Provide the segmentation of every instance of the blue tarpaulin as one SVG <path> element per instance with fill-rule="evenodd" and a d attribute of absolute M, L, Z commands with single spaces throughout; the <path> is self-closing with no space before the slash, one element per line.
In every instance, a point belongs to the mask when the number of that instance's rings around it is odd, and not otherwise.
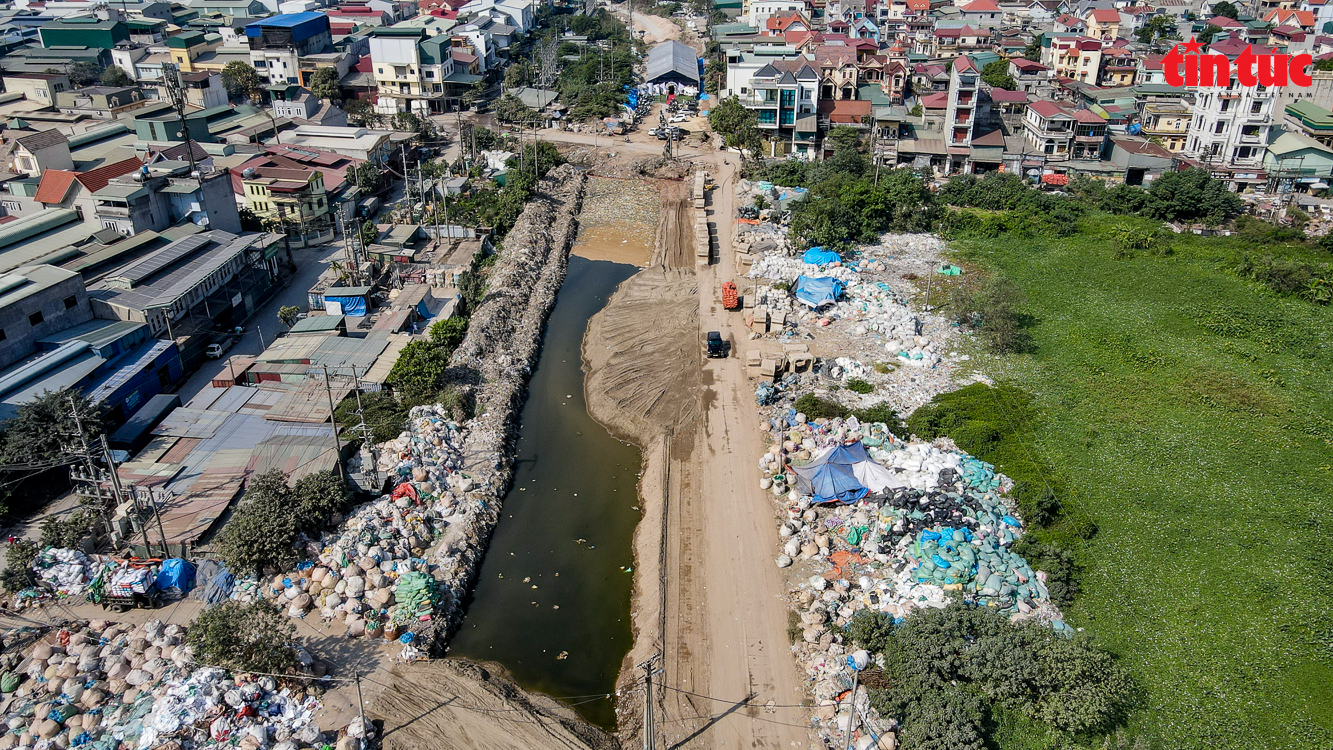
<path fill-rule="evenodd" d="M 416 304 L 416 310 L 419 316 L 424 320 L 428 320 L 432 318 L 433 314 L 424 299 Z"/>
<path fill-rule="evenodd" d="M 851 457 L 847 455 L 840 455 L 836 449 L 807 466 L 792 468 L 797 476 L 797 489 L 803 494 L 812 495 L 815 503 L 825 503 L 837 501 L 850 504 L 866 496 L 868 491 L 855 476 L 851 465 L 843 463 L 834 463 L 829 460 L 836 455 L 844 460 Z"/>
<path fill-rule="evenodd" d="M 813 278 L 802 275 L 797 277 L 794 291 L 797 299 L 808 306 L 815 308 L 835 301 L 842 294 L 843 286 L 837 279 L 826 277 Z"/>
<path fill-rule="evenodd" d="M 178 558 L 172 558 L 163 561 L 156 580 L 156 585 L 159 590 L 164 590 L 177 587 L 183 594 L 193 589 L 195 582 L 195 566 L 186 560 Z"/>
<path fill-rule="evenodd" d="M 832 263 L 841 262 L 841 258 L 839 254 L 835 252 L 825 250 L 821 247 L 816 246 L 811 248 L 804 253 L 803 260 L 806 264 L 821 265 Z"/>
<path fill-rule="evenodd" d="M 341 306 L 342 314 L 349 316 L 363 316 L 367 315 L 367 306 L 365 298 L 360 296 L 331 296 L 326 294 L 325 299 L 337 303 Z"/>

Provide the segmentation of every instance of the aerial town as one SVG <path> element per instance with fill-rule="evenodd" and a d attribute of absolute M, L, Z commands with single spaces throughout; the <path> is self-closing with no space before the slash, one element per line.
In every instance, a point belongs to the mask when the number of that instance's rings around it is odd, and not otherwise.
<path fill-rule="evenodd" d="M 0 750 L 317 750 L 799 748 L 810 750 L 1308 750 L 1333 743 L 1333 0 L 477 0 L 2 0 L 0 25 Z"/>

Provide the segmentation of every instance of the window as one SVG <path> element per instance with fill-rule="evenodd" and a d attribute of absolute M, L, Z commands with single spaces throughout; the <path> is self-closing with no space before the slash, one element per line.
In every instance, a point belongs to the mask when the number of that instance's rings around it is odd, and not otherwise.
<path fill-rule="evenodd" d="M 1224 122 L 1219 122 L 1215 124 L 1214 134 L 1220 134 L 1224 132 L 1225 124 Z"/>
<path fill-rule="evenodd" d="M 1227 112 L 1229 109 L 1232 100 L 1226 99 L 1222 99 L 1220 105 L 1220 112 Z"/>
<path fill-rule="evenodd" d="M 64 305 L 67 310 L 77 306 L 77 298 L 74 294 L 64 299 Z"/>
<path fill-rule="evenodd" d="M 36 326 L 42 323 L 44 320 L 43 313 L 39 310 L 29 315 L 28 318 L 31 326 Z"/>
<path fill-rule="evenodd" d="M 1262 111 L 1264 102 L 1260 101 L 1256 101 L 1252 103 L 1250 111 L 1251 114 L 1260 114 Z"/>

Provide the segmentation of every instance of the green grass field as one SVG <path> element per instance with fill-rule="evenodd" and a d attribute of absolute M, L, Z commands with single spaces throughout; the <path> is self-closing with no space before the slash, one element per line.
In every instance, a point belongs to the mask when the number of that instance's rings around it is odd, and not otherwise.
<path fill-rule="evenodd" d="M 1067 487 L 1066 512 L 1091 516 L 1100 532 L 1080 550 L 1083 592 L 1066 614 L 1070 623 L 1090 630 L 1130 668 L 1145 696 L 1129 725 L 1130 735 L 1145 735 L 1159 748 L 1333 748 L 1333 402 L 1333 308 L 1275 295 L 1230 271 L 1247 244 L 1238 238 L 1176 237 L 1174 255 L 1116 258 L 1109 230 L 1122 219 L 1096 215 L 1083 220 L 1080 234 L 1058 239 L 1003 238 L 954 242 L 957 257 L 965 264 L 1014 279 L 1027 297 L 1036 352 L 983 360 L 982 369 L 1031 392 L 1042 417 L 1030 438 L 1032 448 L 1059 471 Z M 1006 747 L 1046 746 L 1022 731 L 1000 734 Z M 1277 251 L 1324 261 L 1304 247 Z"/>

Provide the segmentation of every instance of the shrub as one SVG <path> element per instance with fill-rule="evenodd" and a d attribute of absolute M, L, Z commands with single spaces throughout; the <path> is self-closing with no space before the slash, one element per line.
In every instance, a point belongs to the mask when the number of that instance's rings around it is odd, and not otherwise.
<path fill-rule="evenodd" d="M 855 393 L 864 395 L 873 392 L 874 387 L 871 383 L 859 378 L 852 378 L 847 381 L 846 388 Z"/>
<path fill-rule="evenodd" d="M 29 540 L 19 539 L 7 547 L 5 554 L 6 570 L 0 573 L 0 583 L 9 593 L 14 593 L 33 584 L 35 580 L 31 571 L 31 564 L 41 549 L 37 544 Z"/>
<path fill-rule="evenodd" d="M 1026 329 L 1030 322 L 1030 318 L 1018 310 L 1026 302 L 1023 293 L 1013 281 L 1001 278 L 993 278 L 981 284 L 966 284 L 955 287 L 950 305 L 959 324 L 969 326 L 977 332 L 992 350 L 998 353 L 1018 353 L 1031 351 L 1033 346 L 1032 340 Z"/>
<path fill-rule="evenodd" d="M 1046 586 L 1052 602 L 1057 606 L 1063 608 L 1069 606 L 1080 590 L 1077 581 L 1079 569 L 1073 553 L 1069 550 L 1052 543 L 1039 540 L 1036 534 L 1028 534 L 1018 540 L 1012 547 L 1012 551 L 1021 556 L 1035 569 L 1043 570 L 1047 575 Z"/>
<path fill-rule="evenodd" d="M 268 567 L 281 568 L 299 559 L 297 542 L 301 534 L 315 534 L 326 525 L 331 514 L 345 510 L 351 498 L 342 479 L 335 472 L 314 472 L 297 481 L 295 486 L 289 486 L 286 475 L 279 470 L 271 470 L 252 479 L 232 517 L 223 529 L 219 538 L 220 555 L 229 569 L 239 575 Z"/>
<path fill-rule="evenodd" d="M 822 418 L 828 419 L 846 417 L 850 411 L 842 405 L 834 401 L 818 397 L 811 392 L 798 398 L 794 405 L 796 411 L 805 414 L 808 419 L 812 420 Z"/>
<path fill-rule="evenodd" d="M 91 529 L 96 519 L 96 515 L 92 511 L 84 509 L 73 512 L 68 518 L 63 520 L 55 516 L 48 517 L 41 526 L 39 546 L 43 547 L 76 548 Z"/>
<path fill-rule="evenodd" d="M 296 631 L 289 618 L 266 599 L 247 604 L 232 600 L 205 610 L 187 627 L 186 641 L 192 648 L 197 662 L 239 671 L 250 671 L 281 674 L 296 666 L 296 654 L 292 645 Z"/>

